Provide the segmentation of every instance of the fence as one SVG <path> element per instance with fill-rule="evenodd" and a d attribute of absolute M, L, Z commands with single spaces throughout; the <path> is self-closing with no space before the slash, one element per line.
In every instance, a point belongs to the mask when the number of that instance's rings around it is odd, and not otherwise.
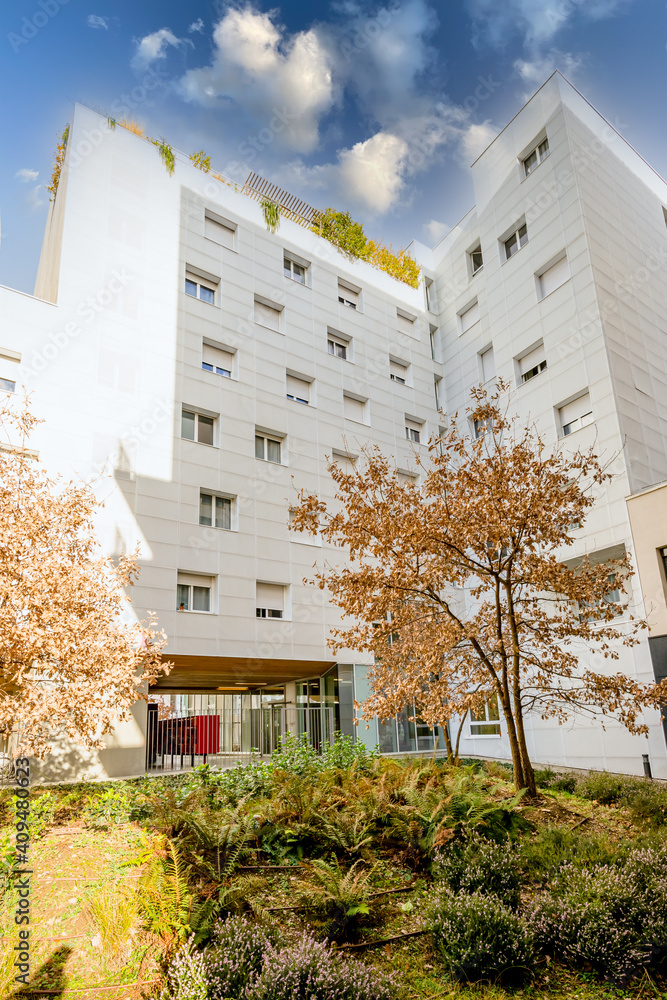
<path fill-rule="evenodd" d="M 203 763 L 226 766 L 252 759 L 256 755 L 269 756 L 279 745 L 281 738 L 290 733 L 296 736 L 304 735 L 316 750 L 333 741 L 335 726 L 334 708 L 330 707 L 297 707 L 281 705 L 247 706 L 240 702 L 236 705 L 223 697 L 190 697 L 185 704 L 174 699 L 149 704 L 146 743 L 146 772 L 162 772 L 188 769 Z"/>

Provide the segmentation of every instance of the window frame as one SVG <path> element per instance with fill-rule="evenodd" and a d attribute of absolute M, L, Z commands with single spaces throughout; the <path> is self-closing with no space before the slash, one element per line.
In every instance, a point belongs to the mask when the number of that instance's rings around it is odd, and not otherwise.
<path fill-rule="evenodd" d="M 302 405 L 313 405 L 313 387 L 314 379 L 296 373 L 286 368 L 286 399 L 296 402 Z M 288 392 L 289 385 L 288 381 L 290 378 L 301 382 L 308 386 L 308 398 L 306 399 L 296 396 Z"/>
<path fill-rule="evenodd" d="M 328 355 L 352 364 L 352 338 L 348 338 L 340 333 L 327 328 L 327 351 Z M 343 355 L 336 352 L 335 348 L 341 349 L 344 353 Z"/>
<path fill-rule="evenodd" d="M 304 287 L 308 287 L 308 278 L 309 266 L 301 260 L 297 259 L 287 251 L 283 251 L 283 273 L 284 277 L 297 283 Z M 303 275 L 303 281 L 294 274 L 294 267 L 302 269 Z"/>
<path fill-rule="evenodd" d="M 421 421 L 417 418 L 405 415 L 404 420 L 405 439 L 411 444 L 418 444 L 420 445 L 426 443 L 422 439 L 422 435 L 425 434 L 426 421 Z M 419 425 L 414 427 L 409 426 L 412 424 Z"/>
<path fill-rule="evenodd" d="M 529 238 L 527 228 L 527 224 L 524 219 L 508 234 L 501 239 L 504 255 L 504 263 L 515 257 L 518 252 L 529 242 Z M 516 248 L 510 251 L 508 246 L 514 239 L 516 242 Z M 524 239 L 521 234 L 524 230 Z"/>
<path fill-rule="evenodd" d="M 390 381 L 394 382 L 395 384 L 409 386 L 410 384 L 410 376 L 411 364 L 393 355 L 389 355 L 389 364 L 390 368 L 389 375 Z M 403 379 L 391 370 L 392 365 L 402 368 L 405 373 L 405 378 Z"/>
<path fill-rule="evenodd" d="M 235 371 L 236 351 L 229 348 L 224 345 L 209 340 L 205 336 L 202 340 L 202 351 L 201 370 L 219 377 L 227 378 L 235 380 Z M 204 362 L 205 347 L 228 354 L 231 359 L 231 365 L 230 369 L 220 369 L 217 365 L 213 367 L 210 362 Z"/>
<path fill-rule="evenodd" d="M 482 739 L 496 739 L 502 737 L 500 706 L 496 695 L 495 702 L 495 710 L 491 711 L 493 698 L 484 703 L 484 713 L 483 718 L 478 711 L 476 714 L 472 708 L 469 712 L 469 737 L 472 739 L 484 738 Z M 497 732 L 473 732 L 473 726 L 488 729 L 497 727 Z"/>
<path fill-rule="evenodd" d="M 176 613 L 199 614 L 216 614 L 215 608 L 215 578 L 208 575 L 201 575 L 201 581 L 208 581 L 208 586 L 203 586 L 199 587 L 193 581 L 197 575 L 180 570 L 177 574 L 176 603 Z M 197 588 L 208 592 L 208 608 L 194 608 L 194 592 Z M 187 588 L 188 592 L 188 596 L 186 602 L 180 601 L 181 593 L 181 588 Z M 179 577 L 192 577 L 193 580 L 189 582 L 179 582 Z M 180 606 L 186 603 L 193 606 L 182 607 Z"/>
<path fill-rule="evenodd" d="M 195 409 L 191 409 L 182 404 L 181 407 L 181 440 L 189 441 L 209 447 L 217 447 L 217 416 L 209 413 L 204 413 Z M 199 435 L 199 431 L 200 421 L 202 418 L 206 421 L 211 420 L 211 442 L 200 440 Z M 183 418 L 186 413 L 194 416 L 194 435 L 191 439 L 183 434 Z"/>
<path fill-rule="evenodd" d="M 590 389 L 564 403 L 560 404 L 557 408 L 559 434 L 559 438 L 565 438 L 591 424 L 595 423 L 595 419 L 593 405 L 590 396 Z M 586 397 L 588 398 L 590 409 L 564 424 L 562 418 L 562 410 L 566 407 Z M 578 422 L 578 427 L 573 425 Z"/>
<path fill-rule="evenodd" d="M 469 278 L 470 280 L 478 274 L 484 267 L 484 262 L 480 241 L 471 250 L 467 251 Z M 481 261 L 480 265 L 477 267 L 474 266 L 474 255 L 479 254 Z"/>
<path fill-rule="evenodd" d="M 545 135 L 541 140 L 534 145 L 526 155 L 521 158 L 524 179 L 531 175 L 544 160 L 548 158 L 550 154 L 550 150 L 548 136 Z M 528 167 L 528 161 L 534 154 L 536 159 L 534 164 Z M 542 152 L 542 147 L 546 145 L 546 150 Z"/>
<path fill-rule="evenodd" d="M 215 279 L 202 276 L 193 271 L 186 268 L 184 294 L 189 298 L 193 298 L 206 304 L 215 306 L 218 305 L 218 294 L 220 286 L 219 278 L 216 284 Z M 212 292 L 212 300 L 201 296 L 202 289 Z M 188 290 L 188 284 L 195 285 L 196 289 L 196 295 Z"/>
<path fill-rule="evenodd" d="M 272 432 L 256 429 L 255 432 L 255 459 L 268 462 L 271 464 L 284 465 L 284 445 L 285 437 L 276 434 Z M 278 445 L 280 457 L 278 461 L 268 457 L 269 448 L 269 444 Z M 263 456 L 257 455 L 257 443 L 260 438 L 263 442 Z"/>
<path fill-rule="evenodd" d="M 201 526 L 210 527 L 219 530 L 231 531 L 236 529 L 234 527 L 235 503 L 235 497 L 226 494 L 222 494 L 215 491 L 208 491 L 200 488 L 199 496 L 198 522 Z M 229 505 L 228 510 L 228 516 L 229 524 L 227 525 L 217 523 L 216 510 L 217 512 L 217 501 L 225 501 Z M 212 524 L 206 524 L 202 519 L 202 497 L 210 497 L 212 502 L 211 506 L 212 520 Z"/>

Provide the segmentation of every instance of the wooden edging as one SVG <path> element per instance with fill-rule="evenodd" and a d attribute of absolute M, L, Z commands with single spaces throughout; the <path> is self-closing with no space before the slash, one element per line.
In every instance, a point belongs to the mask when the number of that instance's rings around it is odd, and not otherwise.
<path fill-rule="evenodd" d="M 351 950 L 359 950 L 367 948 L 381 946 L 391 942 L 408 938 L 424 935 L 431 932 L 428 930 L 420 930 L 409 932 L 382 939 L 376 939 L 371 941 L 354 944 L 345 944 L 336 947 L 336 951 Z"/>

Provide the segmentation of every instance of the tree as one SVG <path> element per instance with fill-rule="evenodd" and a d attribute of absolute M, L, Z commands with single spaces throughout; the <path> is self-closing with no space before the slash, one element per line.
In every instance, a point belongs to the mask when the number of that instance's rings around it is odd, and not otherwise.
<path fill-rule="evenodd" d="M 336 484 L 338 509 L 330 510 L 315 496 L 301 493 L 291 528 L 319 534 L 330 544 L 350 551 L 348 564 L 322 567 L 311 582 L 327 589 L 348 618 L 332 635 L 330 646 L 370 651 L 376 658 L 370 674 L 373 693 L 365 705 L 364 717 L 392 718 L 414 699 L 417 712 L 429 726 L 441 725 L 498 698 L 511 748 L 516 788 L 537 794 L 525 733 L 525 716 L 530 713 L 562 722 L 573 711 L 616 717 L 634 734 L 648 732 L 640 710 L 667 701 L 665 685 L 643 685 L 623 674 L 581 665 L 580 654 L 592 650 L 607 660 L 617 660 L 622 647 L 634 645 L 644 623 L 631 614 L 619 626 L 614 619 L 629 606 L 622 586 L 632 572 L 628 555 L 600 563 L 588 558 L 566 561 L 566 549 L 573 544 L 572 525 L 583 523 L 599 492 L 611 478 L 592 450 L 547 447 L 535 429 L 509 418 L 499 402 L 510 386 L 499 380 L 495 394 L 489 398 L 481 386 L 473 390 L 469 415 L 480 435 L 472 439 L 456 416 L 442 438 L 430 441 L 428 460 L 415 459 L 424 471 L 423 486 L 401 481 L 391 462 L 376 449 L 365 450 L 365 467 L 348 473 L 331 461 L 328 468 Z"/>
<path fill-rule="evenodd" d="M 131 705 L 145 696 L 145 686 L 171 667 L 160 659 L 166 638 L 155 630 L 153 617 L 148 624 L 123 621 L 122 614 L 129 599 L 121 589 L 132 583 L 137 574 L 136 555 L 122 557 L 114 566 L 102 553 L 94 535 L 92 517 L 99 504 L 88 486 L 71 484 L 65 485 L 48 477 L 37 456 L 26 448 L 30 434 L 38 420 L 30 412 L 26 401 L 21 409 L 11 408 L 6 397 L 0 404 L 0 422 L 4 440 L 0 446 L 0 738 L 19 728 L 19 754 L 43 757 L 52 750 L 50 741 L 57 731 L 65 731 L 71 739 L 88 748 L 104 747 L 101 737 L 128 716 Z"/>

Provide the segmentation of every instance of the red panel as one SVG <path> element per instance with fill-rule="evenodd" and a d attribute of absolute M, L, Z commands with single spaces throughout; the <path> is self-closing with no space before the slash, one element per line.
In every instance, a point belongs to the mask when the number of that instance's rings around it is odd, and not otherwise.
<path fill-rule="evenodd" d="M 220 725 L 220 717 L 215 715 L 200 715 L 193 718 L 196 724 L 196 733 L 194 753 L 198 755 L 205 754 L 219 754 Z"/>

